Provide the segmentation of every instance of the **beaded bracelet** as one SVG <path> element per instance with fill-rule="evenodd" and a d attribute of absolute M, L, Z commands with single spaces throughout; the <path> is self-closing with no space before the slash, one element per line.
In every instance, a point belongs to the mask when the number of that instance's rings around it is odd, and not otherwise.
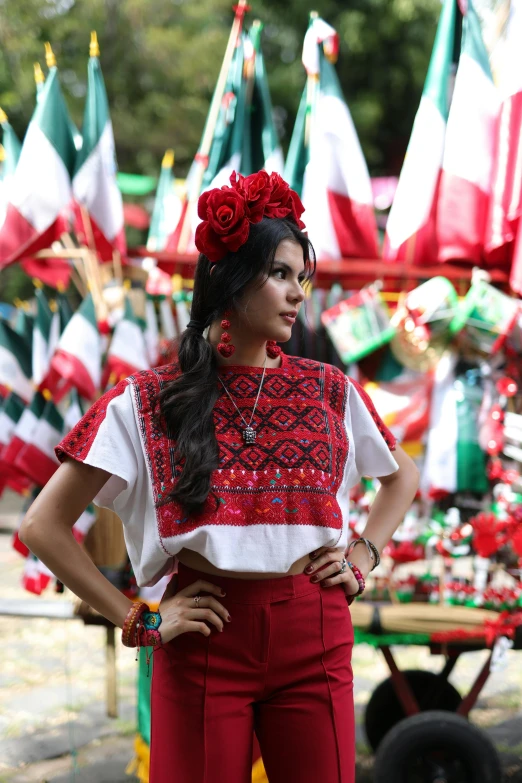
<path fill-rule="evenodd" d="M 131 607 L 125 619 L 122 630 L 122 643 L 128 647 L 137 647 L 137 638 L 136 638 L 139 621 L 142 615 L 150 609 L 147 604 L 143 602 L 135 602 Z"/>
<path fill-rule="evenodd" d="M 147 604 L 143 602 L 136 602 L 130 609 L 124 622 L 122 633 L 122 643 L 128 647 L 157 647 L 162 643 L 159 629 L 162 620 L 159 612 L 151 612 Z"/>
<path fill-rule="evenodd" d="M 348 605 L 351 605 L 355 599 L 357 597 L 362 594 L 365 589 L 365 580 L 360 570 L 356 565 L 349 561 L 348 560 L 347 565 L 352 571 L 358 583 L 359 588 L 357 593 L 347 597 Z"/>
<path fill-rule="evenodd" d="M 370 540 L 364 537 L 360 537 L 349 544 L 346 554 L 350 555 L 356 545 L 360 543 L 364 543 L 368 551 L 369 556 L 373 562 L 373 565 L 371 569 L 373 571 L 380 563 L 381 558 L 377 548 Z"/>

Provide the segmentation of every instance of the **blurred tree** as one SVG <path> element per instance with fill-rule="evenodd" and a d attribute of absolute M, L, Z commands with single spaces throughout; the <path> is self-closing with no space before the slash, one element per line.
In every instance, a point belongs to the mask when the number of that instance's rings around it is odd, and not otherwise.
<path fill-rule="evenodd" d="M 33 62 L 44 61 L 43 43 L 50 39 L 57 57 L 63 87 L 74 122 L 81 126 L 86 85 L 86 70 L 90 29 L 97 29 L 101 50 L 101 61 L 110 101 L 120 170 L 157 174 L 164 149 L 175 147 L 177 176 L 185 176 L 198 145 L 232 21 L 232 0 L 0 0 L 0 102 L 19 135 L 23 136 L 34 106 Z M 340 32 L 339 74 L 372 174 L 398 173 L 421 95 L 441 0 L 349 0 L 320 0 L 308 8 L 299 0 L 252 0 L 247 26 L 258 16 L 265 24 L 263 46 L 276 118 L 286 151 L 305 78 L 300 51 L 308 23 L 307 12 L 313 8 Z"/>

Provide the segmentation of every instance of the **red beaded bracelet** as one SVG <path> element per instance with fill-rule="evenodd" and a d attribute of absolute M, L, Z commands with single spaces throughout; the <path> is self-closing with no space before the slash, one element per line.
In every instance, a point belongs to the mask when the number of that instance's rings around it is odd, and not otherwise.
<path fill-rule="evenodd" d="M 365 588 L 365 580 L 360 570 L 356 565 L 349 561 L 348 560 L 347 565 L 352 571 L 358 583 L 359 588 L 357 593 L 347 597 L 348 605 L 351 605 L 357 596 L 361 595 Z"/>

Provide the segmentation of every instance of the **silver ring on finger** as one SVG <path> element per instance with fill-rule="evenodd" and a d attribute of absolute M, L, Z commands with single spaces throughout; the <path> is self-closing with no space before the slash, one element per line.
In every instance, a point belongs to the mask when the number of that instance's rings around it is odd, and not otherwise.
<path fill-rule="evenodd" d="M 193 599 L 196 605 L 196 608 L 199 608 L 199 602 L 201 598 L 202 597 L 198 595 L 193 597 L 195 598 Z"/>
<path fill-rule="evenodd" d="M 341 567 L 340 570 L 334 575 L 339 575 L 344 573 L 346 571 L 347 565 L 347 559 L 345 558 L 344 557 L 341 563 L 340 562 Z"/>

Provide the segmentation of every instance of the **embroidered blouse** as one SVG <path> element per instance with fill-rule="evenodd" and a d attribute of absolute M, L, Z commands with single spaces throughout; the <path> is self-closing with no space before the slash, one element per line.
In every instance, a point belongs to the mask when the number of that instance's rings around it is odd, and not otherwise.
<path fill-rule="evenodd" d="M 175 456 L 175 442 L 162 427 L 158 417 L 157 394 L 181 372 L 176 364 L 131 375 L 100 398 L 55 449 L 60 462 L 68 457 L 102 469 L 112 474 L 93 502 L 114 510 L 122 520 L 129 555 L 139 586 L 153 585 L 174 567 L 176 554 L 184 548 L 199 552 L 219 569 L 241 572 L 286 573 L 297 559 L 322 546 L 348 546 L 349 491 L 364 476 L 383 477 L 399 469 L 391 453 L 396 441 L 378 415 L 366 391 L 336 367 L 308 359 L 283 355 L 280 367 L 267 369 L 253 424 L 257 439 L 246 445 L 241 434 L 245 425 L 222 387 L 213 414 L 219 450 L 219 465 L 211 477 L 211 493 L 201 516 L 186 517 L 176 502 L 161 503 L 182 469 Z M 219 368 L 219 374 L 245 419 L 249 421 L 261 379 L 262 367 L 228 366 Z"/>

